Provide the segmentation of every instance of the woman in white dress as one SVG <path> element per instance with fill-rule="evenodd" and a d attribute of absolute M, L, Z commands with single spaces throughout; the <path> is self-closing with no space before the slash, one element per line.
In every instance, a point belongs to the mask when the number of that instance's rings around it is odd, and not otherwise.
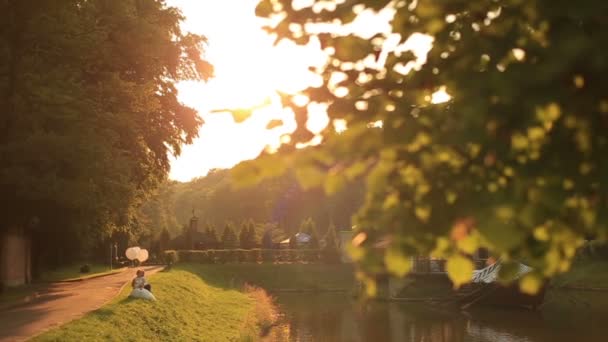
<path fill-rule="evenodd" d="M 154 296 L 150 291 L 151 287 L 147 282 L 144 276 L 144 270 L 138 270 L 135 277 L 132 282 L 133 289 L 130 295 L 130 297 L 136 298 L 140 298 L 150 300 L 156 300 Z"/>

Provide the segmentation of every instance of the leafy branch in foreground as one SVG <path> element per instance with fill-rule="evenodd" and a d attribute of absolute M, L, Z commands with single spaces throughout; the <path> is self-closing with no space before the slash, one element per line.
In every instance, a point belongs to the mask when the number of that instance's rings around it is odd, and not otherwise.
<path fill-rule="evenodd" d="M 323 186 L 328 193 L 338 190 L 352 179 L 363 176 L 367 179 L 367 200 L 356 217 L 357 233 L 350 251 L 367 275 L 386 269 L 401 274 L 403 259 L 421 253 L 448 259 L 448 271 L 457 285 L 470 278 L 472 263 L 468 256 L 479 247 L 487 247 L 494 256 L 508 263 L 521 259 L 536 269 L 519 284 L 532 291 L 543 279 L 568 270 L 578 247 L 588 238 L 607 240 L 607 198 L 608 98 L 605 93 L 608 77 L 608 51 L 602 47 L 608 39 L 607 5 L 601 0 L 588 0 L 581 2 L 537 0 L 459 1 L 347 1 L 329 6 L 327 1 L 314 1 L 312 7 L 292 8 L 292 1 L 264 0 L 257 7 L 258 16 L 284 16 L 270 31 L 301 44 L 317 38 L 330 54 L 327 66 L 317 71 L 324 79 L 322 87 L 304 90 L 311 102 L 327 103 L 330 120 L 343 119 L 349 128 L 339 135 L 329 127 L 321 133 L 325 141 L 318 147 L 301 150 L 292 148 L 307 135 L 296 133 L 277 155 L 266 155 L 237 167 L 234 174 L 249 182 L 295 167 L 304 186 Z M 314 24 L 337 22 L 345 25 L 357 19 L 356 13 L 386 11 L 392 15 L 390 30 L 369 37 L 316 30 Z M 422 37 L 433 40 L 424 65 L 415 66 L 405 41 Z M 306 110 L 292 103 L 292 95 L 283 95 L 284 104 L 293 108 L 299 122 L 306 122 Z M 432 97 L 439 91 L 448 91 L 450 100 L 438 104 Z M 382 240 L 391 242 L 386 249 L 373 248 Z"/>

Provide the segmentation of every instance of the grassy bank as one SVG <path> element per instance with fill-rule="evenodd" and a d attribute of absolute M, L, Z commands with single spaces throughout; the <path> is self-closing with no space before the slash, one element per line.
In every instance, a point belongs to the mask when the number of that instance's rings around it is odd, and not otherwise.
<path fill-rule="evenodd" d="M 167 272 L 161 272 L 149 277 L 158 301 L 152 302 L 127 298 L 131 288 L 126 287 L 114 301 L 100 309 L 89 314 L 82 318 L 35 338 L 34 341 L 104 341 L 113 340 L 134 341 L 149 340 L 172 341 L 216 341 L 255 340 L 263 328 L 271 323 L 274 318 L 275 312 L 269 297 L 260 289 L 251 289 L 235 288 L 223 277 L 215 275 L 206 268 L 199 265 L 179 265 Z"/>
<path fill-rule="evenodd" d="M 235 286 L 241 286 L 245 283 L 252 284 L 270 291 L 285 290 L 323 291 L 340 289 L 349 290 L 354 286 L 355 280 L 352 266 L 343 264 L 232 264 L 214 265 L 186 264 L 181 266 L 187 269 L 198 270 L 208 281 Z"/>

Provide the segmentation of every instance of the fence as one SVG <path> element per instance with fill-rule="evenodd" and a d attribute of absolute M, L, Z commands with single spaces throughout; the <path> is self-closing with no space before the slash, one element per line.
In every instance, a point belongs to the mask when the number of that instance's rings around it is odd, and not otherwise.
<path fill-rule="evenodd" d="M 163 258 L 166 263 L 189 262 L 208 264 L 245 263 L 295 263 L 299 262 L 304 263 L 340 263 L 340 251 L 336 249 L 327 249 L 325 250 L 313 249 L 219 249 L 217 250 L 170 250 L 163 252 Z"/>

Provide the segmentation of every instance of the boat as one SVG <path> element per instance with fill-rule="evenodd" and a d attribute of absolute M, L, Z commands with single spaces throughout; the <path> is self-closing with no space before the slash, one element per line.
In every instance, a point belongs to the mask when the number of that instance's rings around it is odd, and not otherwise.
<path fill-rule="evenodd" d="M 386 285 L 385 299 L 396 301 L 421 301 L 436 305 L 449 306 L 454 306 L 464 309 L 477 305 L 486 305 L 523 308 L 534 310 L 538 309 L 543 302 L 546 290 L 546 284 L 542 286 L 536 294 L 532 295 L 521 292 L 516 279 L 533 270 L 529 266 L 519 263 L 515 280 L 509 284 L 504 284 L 498 281 L 498 274 L 502 266 L 501 260 L 474 271 L 471 281 L 455 290 L 445 271 L 445 261 L 438 259 L 423 259 L 417 258 L 413 262 L 413 271 L 404 278 L 400 279 L 386 276 L 378 279 Z"/>

